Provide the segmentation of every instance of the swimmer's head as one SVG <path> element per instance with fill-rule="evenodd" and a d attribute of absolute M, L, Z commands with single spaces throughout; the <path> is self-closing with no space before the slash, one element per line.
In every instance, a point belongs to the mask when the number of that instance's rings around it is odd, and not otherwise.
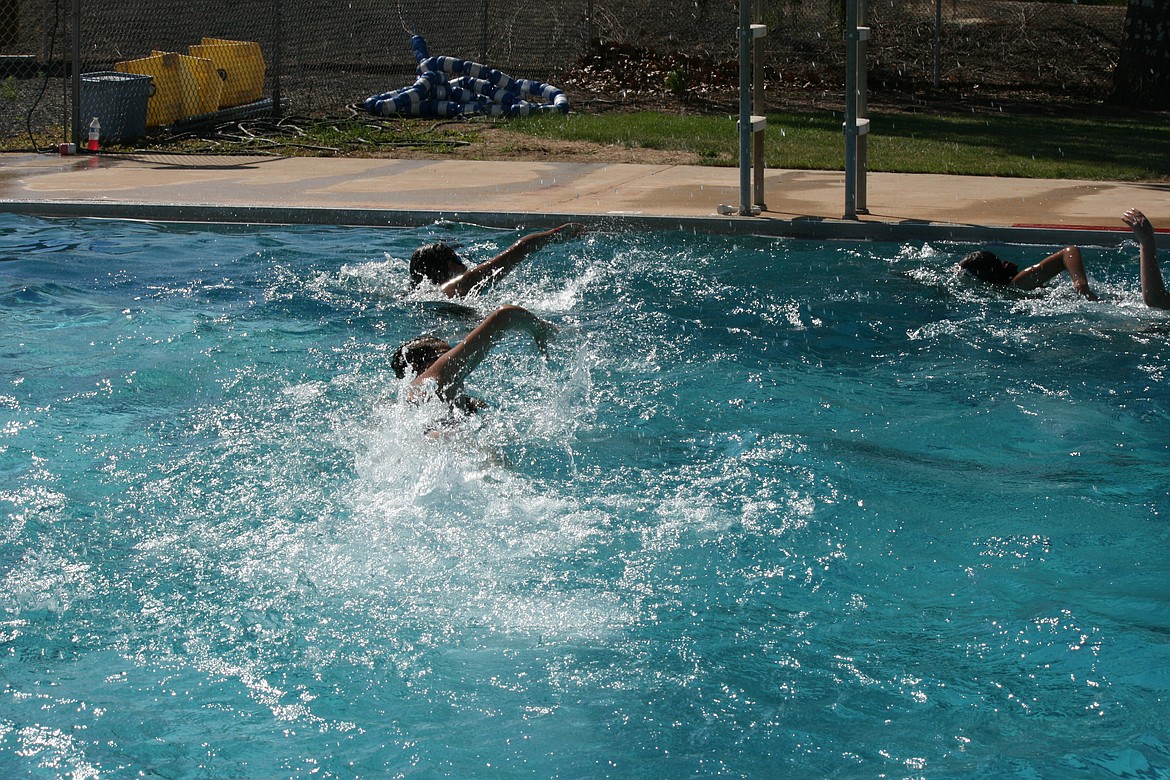
<path fill-rule="evenodd" d="M 465 273 L 467 269 L 453 248 L 448 244 L 437 242 L 420 247 L 411 256 L 409 266 L 412 285 L 417 285 L 428 279 L 435 285 L 441 285 Z"/>
<path fill-rule="evenodd" d="M 982 280 L 993 284 L 1010 285 L 1018 272 L 1018 268 L 1016 264 L 1001 260 L 998 256 L 988 250 L 979 250 L 966 255 L 960 263 L 960 268 Z"/>
<path fill-rule="evenodd" d="M 391 360 L 391 366 L 396 376 L 401 379 L 406 378 L 409 372 L 416 376 L 424 372 L 441 356 L 451 349 L 451 345 L 440 339 L 433 337 L 420 337 L 402 345 L 396 350 Z"/>

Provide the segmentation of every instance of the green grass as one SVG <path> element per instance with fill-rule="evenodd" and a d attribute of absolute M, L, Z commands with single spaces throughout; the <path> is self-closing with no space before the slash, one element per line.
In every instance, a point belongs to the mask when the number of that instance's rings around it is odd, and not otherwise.
<path fill-rule="evenodd" d="M 1150 112 L 1060 116 L 1026 116 L 1003 113 L 886 113 L 871 111 L 872 129 L 867 141 L 867 170 L 874 171 L 1161 183 L 1170 183 L 1170 134 L 1164 130 L 1168 114 Z M 158 148 L 192 153 L 262 151 L 278 154 L 363 156 L 372 153 L 393 153 L 396 148 L 420 148 L 440 154 L 479 142 L 482 128 L 478 122 L 399 120 L 385 122 L 342 120 L 292 120 L 275 123 L 257 119 L 247 137 L 173 142 Z M 737 117 L 646 112 L 596 114 L 543 114 L 497 121 L 509 129 L 539 137 L 693 153 L 700 164 L 727 166 L 738 165 Z M 771 113 L 765 135 L 765 162 L 771 168 L 838 170 L 845 168 L 841 112 Z M 28 147 L 27 135 L 9 138 L 12 149 Z M 59 139 L 39 138 L 40 147 L 54 147 Z"/>
<path fill-rule="evenodd" d="M 1170 133 L 1165 132 L 1166 115 L 1054 117 L 999 114 L 871 114 L 871 130 L 867 143 L 868 171 L 879 171 L 1043 178 L 1157 182 L 1170 181 Z M 708 165 L 738 165 L 738 142 L 736 116 L 684 116 L 645 112 L 641 113 L 573 114 L 566 116 L 544 114 L 511 121 L 511 128 L 539 137 L 692 152 Z M 765 160 L 768 167 L 840 171 L 844 166 L 844 140 L 841 114 L 819 113 L 771 113 L 765 135 Z"/>
<path fill-rule="evenodd" d="M 563 115 L 546 113 L 508 120 L 511 129 L 541 137 L 640 148 L 691 152 L 714 164 L 734 165 L 737 142 L 734 119 L 706 116 L 686 116 L 648 112 L 594 115 L 580 114 Z"/>

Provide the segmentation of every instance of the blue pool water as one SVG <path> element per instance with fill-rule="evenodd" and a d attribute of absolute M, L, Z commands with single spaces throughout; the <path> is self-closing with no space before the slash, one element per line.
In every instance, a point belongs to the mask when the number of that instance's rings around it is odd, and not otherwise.
<path fill-rule="evenodd" d="M 1065 281 L 1037 294 L 1001 294 L 953 275 L 965 246 L 822 243 L 775 239 L 601 232 L 543 249 L 496 290 L 458 306 L 405 290 L 406 258 L 417 245 L 444 236 L 481 260 L 522 234 L 453 224 L 406 230 L 193 227 L 0 216 L 0 777 L 48 778 L 678 778 L 1167 778 L 1170 768 L 1170 317 L 1140 305 L 1135 246 L 1085 251 L 1102 303 L 1082 302 Z M 476 373 L 469 389 L 491 407 L 438 440 L 424 436 L 429 411 L 403 402 L 388 365 L 394 346 L 424 331 L 456 339 L 498 304 L 522 303 L 561 328 L 546 364 L 525 337 L 509 337 Z M 1006 247 L 1025 262 L 1047 248 Z"/>

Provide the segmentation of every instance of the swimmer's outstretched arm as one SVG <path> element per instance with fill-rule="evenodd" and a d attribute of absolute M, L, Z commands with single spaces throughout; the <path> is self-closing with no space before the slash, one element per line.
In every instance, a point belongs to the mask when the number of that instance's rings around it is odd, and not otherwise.
<path fill-rule="evenodd" d="M 457 278 L 445 283 L 442 288 L 443 292 L 450 297 L 459 297 L 464 296 L 479 288 L 493 284 L 511 271 L 529 254 L 556 239 L 566 239 L 574 237 L 585 229 L 581 223 L 569 223 L 552 229 L 524 236 L 493 258 L 472 268 Z"/>
<path fill-rule="evenodd" d="M 1122 220 L 1132 228 L 1134 234 L 1140 245 L 1140 271 L 1143 299 L 1147 306 L 1155 308 L 1170 309 L 1170 293 L 1167 293 L 1156 257 L 1156 244 L 1153 227 L 1141 211 L 1131 208 L 1124 213 Z"/>
<path fill-rule="evenodd" d="M 509 331 L 520 331 L 528 333 L 534 340 L 543 354 L 546 350 L 547 343 L 556 330 L 555 326 L 537 317 L 527 310 L 517 306 L 508 305 L 500 308 L 490 314 L 461 342 L 442 355 L 428 368 L 412 381 L 412 385 L 420 385 L 430 380 L 435 382 L 440 396 L 448 399 L 452 392 L 458 390 L 464 379 L 486 356 L 495 344 Z"/>
<path fill-rule="evenodd" d="M 1079 246 L 1068 246 L 1019 273 L 1012 279 L 1012 286 L 1026 290 L 1034 289 L 1056 276 L 1063 270 L 1067 271 L 1077 292 L 1090 301 L 1098 301 L 1098 296 L 1090 289 Z"/>

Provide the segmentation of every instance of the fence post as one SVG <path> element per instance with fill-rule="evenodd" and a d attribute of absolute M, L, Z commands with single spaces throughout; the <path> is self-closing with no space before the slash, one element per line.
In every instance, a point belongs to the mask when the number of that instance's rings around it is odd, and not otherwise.
<path fill-rule="evenodd" d="M 282 114 L 282 88 L 281 84 L 282 68 L 282 52 L 284 35 L 282 10 L 283 0 L 273 0 L 273 22 L 274 30 L 273 34 L 272 75 L 272 115 L 278 117 Z"/>
<path fill-rule="evenodd" d="M 71 137 L 78 150 L 83 149 L 82 122 L 80 110 L 81 45 L 80 41 L 81 29 L 81 0 L 73 0 L 72 5 L 71 39 L 71 70 L 70 68 L 72 110 L 71 115 Z"/>
<path fill-rule="evenodd" d="M 936 90 L 941 86 L 941 37 L 942 15 L 942 0 L 935 0 L 934 52 L 934 64 L 933 85 Z"/>
<path fill-rule="evenodd" d="M 481 25 L 481 48 L 479 62 L 487 62 L 489 58 L 487 49 L 489 36 L 488 26 L 489 20 L 489 4 L 488 0 L 482 0 Z"/>

